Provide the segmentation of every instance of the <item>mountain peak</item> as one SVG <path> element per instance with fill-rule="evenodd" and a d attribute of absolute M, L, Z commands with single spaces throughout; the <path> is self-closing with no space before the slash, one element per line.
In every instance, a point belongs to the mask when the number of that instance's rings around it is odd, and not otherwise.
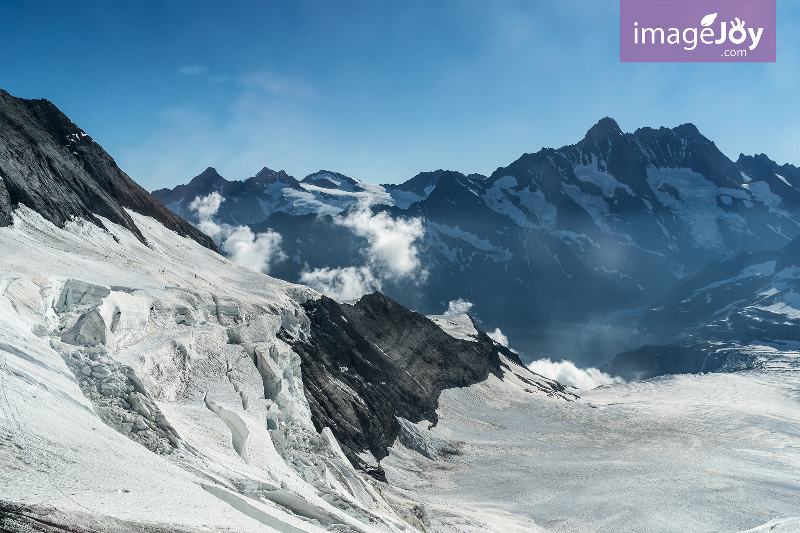
<path fill-rule="evenodd" d="M 192 179 L 190 183 L 212 183 L 218 180 L 226 181 L 217 171 L 214 167 L 209 167 Z"/>
<path fill-rule="evenodd" d="M 265 166 L 254 176 L 256 177 L 260 177 L 263 175 L 273 175 L 277 173 L 277 172 Z"/>
<path fill-rule="evenodd" d="M 674 132 L 682 136 L 697 138 L 707 139 L 702 135 L 697 127 L 692 123 L 685 123 L 680 125 L 673 129 Z"/>
<path fill-rule="evenodd" d="M 360 182 L 352 178 L 341 173 L 324 170 L 319 171 L 305 177 L 302 181 L 302 183 L 307 183 L 324 182 L 324 185 L 328 188 L 333 185 L 337 188 L 342 188 L 343 182 L 346 183 L 351 187 L 356 185 Z"/>
<path fill-rule="evenodd" d="M 254 176 L 244 181 L 245 185 L 253 190 L 261 190 L 270 185 L 276 183 L 281 183 L 292 188 L 301 189 L 299 182 L 293 177 L 289 175 L 283 170 L 275 171 L 267 167 L 265 167 Z"/>
<path fill-rule="evenodd" d="M 584 139 L 593 141 L 615 137 L 622 136 L 623 134 L 617 122 L 612 118 L 608 117 L 604 117 L 588 130 L 588 131 Z"/>

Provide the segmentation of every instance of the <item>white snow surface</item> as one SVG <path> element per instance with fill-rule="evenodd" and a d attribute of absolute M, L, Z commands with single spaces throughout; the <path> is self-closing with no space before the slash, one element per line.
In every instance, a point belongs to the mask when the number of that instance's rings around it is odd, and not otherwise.
<path fill-rule="evenodd" d="M 488 206 L 496 212 L 507 215 L 518 225 L 523 228 L 536 229 L 539 227 L 530 221 L 521 209 L 514 205 L 506 195 L 507 194 L 518 196 L 521 194 L 509 189 L 518 185 L 516 178 L 512 176 L 505 176 L 496 180 L 491 188 L 486 191 L 482 197 Z M 529 193 L 529 190 L 523 191 Z"/>
<path fill-rule="evenodd" d="M 771 212 L 787 218 L 792 218 L 785 210 L 780 209 L 781 197 L 772 192 L 767 183 L 762 181 L 763 182 L 752 182 L 743 186 L 752 191 L 757 199 L 767 205 L 770 211 Z"/>
<path fill-rule="evenodd" d="M 681 375 L 607 386 L 580 392 L 581 398 L 572 403 L 548 396 L 517 379 L 494 377 L 468 388 L 444 390 L 437 412 L 440 422 L 428 431 L 431 441 L 447 443 L 445 459 L 430 460 L 397 443 L 383 463 L 390 483 L 414 492 L 438 513 L 432 514 L 433 530 L 445 532 L 665 532 L 798 531 L 800 508 L 798 472 L 800 468 L 800 407 L 797 402 L 800 377 L 797 372 L 774 371 L 730 374 Z M 456 513 L 461 506 L 471 509 L 471 514 Z"/>
<path fill-rule="evenodd" d="M 747 267 L 735 277 L 724 280 L 718 281 L 701 288 L 694 291 L 696 293 L 710 290 L 751 277 L 760 276 L 764 277 L 773 275 L 776 264 L 776 261 L 772 260 L 760 264 L 752 265 Z"/>
<path fill-rule="evenodd" d="M 427 317 L 440 327 L 444 331 L 451 336 L 458 339 L 477 342 L 478 334 L 470 317 L 466 312 L 460 314 L 428 315 Z"/>
<path fill-rule="evenodd" d="M 615 197 L 617 189 L 623 189 L 627 191 L 630 196 L 636 196 L 629 186 L 620 182 L 610 174 L 604 171 L 600 171 L 596 165 L 600 162 L 596 161 L 593 165 L 581 165 L 574 168 L 575 175 L 580 181 L 589 182 L 595 185 L 601 189 L 605 197 Z"/>
<path fill-rule="evenodd" d="M 299 357 L 275 335 L 280 327 L 301 339 L 309 333 L 309 323 L 299 304 L 319 295 L 311 289 L 277 280 L 237 265 L 141 215 L 129 212 L 150 245 L 144 246 L 130 232 L 104 219 L 107 231 L 78 218 L 60 229 L 22 205 L 14 213 L 14 225 L 0 229 L 0 436 L 0 498 L 7 501 L 196 531 L 285 532 L 357 531 L 361 533 L 422 531 L 410 500 L 397 496 L 390 505 L 375 487 L 375 481 L 353 470 L 328 428 L 319 435 L 314 429 L 302 386 Z"/>
<path fill-rule="evenodd" d="M 717 206 L 717 197 L 722 195 L 744 199 L 746 206 L 751 197 L 746 190 L 746 184 L 739 190 L 718 187 L 705 179 L 702 175 L 688 168 L 660 169 L 651 166 L 647 171 L 647 181 L 659 201 L 672 210 L 674 214 L 688 224 L 695 246 L 706 249 L 724 251 L 726 250 L 719 227 L 723 225 L 741 233 L 747 231 L 746 220 L 738 214 L 726 212 Z M 679 191 L 680 199 L 660 190 L 665 183 Z"/>

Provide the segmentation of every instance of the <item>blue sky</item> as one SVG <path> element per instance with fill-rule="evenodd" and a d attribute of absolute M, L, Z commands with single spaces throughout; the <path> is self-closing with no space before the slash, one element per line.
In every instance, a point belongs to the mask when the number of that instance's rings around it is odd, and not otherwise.
<path fill-rule="evenodd" d="M 780 163 L 800 163 L 800 0 L 778 0 L 777 62 L 773 64 L 620 64 L 619 59 L 619 0 L 504 1 L 349 0 L 279 1 L 0 0 L 0 86 L 17 97 L 49 99 L 106 149 L 127 173 L 149 190 L 184 183 L 210 165 L 228 179 L 245 179 L 265 166 L 301 177 L 320 169 L 338 171 L 372 183 L 402 182 L 419 172 L 441 168 L 488 174 L 528 152 L 575 143 L 603 116 L 615 117 L 624 131 L 692 122 L 730 157 L 763 152 Z"/>

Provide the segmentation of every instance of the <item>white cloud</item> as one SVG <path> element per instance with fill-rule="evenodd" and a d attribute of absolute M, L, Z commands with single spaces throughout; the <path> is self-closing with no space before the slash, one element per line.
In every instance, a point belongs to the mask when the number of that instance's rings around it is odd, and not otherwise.
<path fill-rule="evenodd" d="M 368 239 L 370 246 L 368 253 L 369 261 L 382 269 L 387 270 L 389 275 L 400 277 L 407 276 L 420 269 L 420 262 L 418 256 L 418 250 L 414 243 L 424 235 L 422 224 L 420 218 L 406 219 L 393 219 L 386 213 L 373 214 L 371 210 L 364 207 L 354 212 L 350 212 L 344 217 L 338 217 L 337 223 L 349 228 L 357 235 Z"/>
<path fill-rule="evenodd" d="M 188 207 L 196 213 L 199 220 L 197 227 L 213 239 L 235 264 L 268 274 L 270 263 L 284 259 L 287 257 L 280 248 L 281 237 L 278 233 L 271 230 L 265 233 L 254 234 L 250 228 L 245 226 L 232 226 L 228 224 L 218 224 L 213 219 L 224 199 L 219 193 L 214 192 L 205 197 L 196 197 Z"/>
<path fill-rule="evenodd" d="M 221 245 L 222 250 L 227 253 L 231 261 L 247 268 L 266 273 L 268 272 L 270 262 L 285 256 L 280 249 L 281 235 L 271 230 L 265 233 L 254 234 L 250 228 L 245 226 L 238 226 L 230 233 Z"/>
<path fill-rule="evenodd" d="M 197 197 L 190 203 L 189 208 L 196 212 L 199 222 L 196 226 L 214 240 L 218 241 L 222 233 L 222 227 L 214 222 L 212 218 L 217 212 L 224 199 L 219 193 L 214 192 L 205 197 Z"/>
<path fill-rule="evenodd" d="M 302 272 L 300 281 L 337 301 L 346 301 L 358 299 L 365 294 L 380 290 L 382 285 L 380 279 L 376 278 L 374 272 L 368 267 L 350 267 L 333 269 L 325 268 Z"/>
<path fill-rule="evenodd" d="M 488 336 L 496 342 L 507 348 L 508 348 L 508 337 L 501 332 L 500 328 L 496 328 L 493 332 L 487 333 Z"/>
<path fill-rule="evenodd" d="M 208 69 L 199 65 L 195 64 L 196 65 L 185 66 L 178 69 L 177 72 L 180 74 L 188 76 L 193 76 L 204 72 Z"/>
<path fill-rule="evenodd" d="M 453 301 L 448 302 L 448 308 L 444 314 L 447 315 L 457 315 L 465 313 L 470 311 L 474 304 L 466 300 L 460 298 Z"/>
<path fill-rule="evenodd" d="M 596 368 L 592 368 L 582 369 L 577 367 L 570 361 L 563 360 L 560 362 L 554 362 L 549 359 L 542 359 L 528 364 L 530 370 L 545 377 L 556 380 L 565 385 L 585 390 L 592 389 L 602 385 L 608 385 L 618 383 L 624 383 L 624 379 L 617 377 L 613 377 L 600 371 Z"/>
<path fill-rule="evenodd" d="M 386 213 L 374 214 L 367 205 L 362 205 L 358 210 L 350 211 L 345 215 L 334 217 L 335 223 L 349 228 L 357 235 L 367 239 L 369 247 L 361 251 L 366 261 L 366 265 L 359 267 L 332 268 L 327 267 L 301 273 L 301 282 L 336 300 L 353 300 L 364 294 L 380 290 L 385 281 L 414 278 L 419 282 L 424 282 L 427 276 L 427 271 L 421 268 L 416 241 L 424 235 L 421 219 L 393 219 Z"/>

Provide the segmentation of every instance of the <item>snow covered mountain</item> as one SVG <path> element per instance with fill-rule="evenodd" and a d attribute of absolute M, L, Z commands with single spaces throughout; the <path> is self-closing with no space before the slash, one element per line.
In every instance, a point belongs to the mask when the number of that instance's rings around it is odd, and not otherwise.
<path fill-rule="evenodd" d="M 250 224 L 254 232 L 277 231 L 287 259 L 273 264 L 269 273 L 296 282 L 321 269 L 356 268 L 364 264 L 368 239 L 343 222 L 359 204 L 397 220 L 421 220 L 422 233 L 418 241 L 421 276 L 383 280 L 382 291 L 405 305 L 428 314 L 441 312 L 451 300 L 465 299 L 474 304 L 474 312 L 491 328 L 500 327 L 526 360 L 544 356 L 569 358 L 585 364 L 601 364 L 626 345 L 629 333 L 639 315 L 677 281 L 700 270 L 711 261 L 732 259 L 740 252 L 779 249 L 800 233 L 800 170 L 787 164 L 781 167 L 762 155 L 731 161 L 690 123 L 671 129 L 644 128 L 624 134 L 612 119 L 605 118 L 592 127 L 578 144 L 527 154 L 488 177 L 445 171 L 423 173 L 401 185 L 373 185 L 323 170 L 298 182 L 285 176 L 267 190 L 250 184 L 257 179 L 230 183 L 208 169 L 188 185 L 153 193 L 183 217 L 196 223 L 197 217 L 188 206 L 194 198 L 219 191 L 224 200 L 215 220 Z M 256 197 L 262 210 L 237 208 L 252 203 Z"/>
<path fill-rule="evenodd" d="M 12 208 L 20 202 L 37 211 L 47 220 L 61 227 L 74 217 L 81 217 L 102 227 L 101 216 L 132 231 L 141 240 L 143 236 L 126 209 L 152 217 L 180 235 L 187 236 L 212 249 L 217 249 L 211 239 L 167 209 L 117 167 L 114 161 L 89 135 L 79 128 L 49 101 L 17 99 L 0 89 L 0 181 L 0 227 L 12 224 Z"/>
<path fill-rule="evenodd" d="M 471 385 L 491 377 L 554 401 L 572 401 L 576 397 L 559 384 L 522 368 L 515 355 L 480 332 L 466 315 L 451 318 L 471 333 L 465 339 L 379 294 L 367 295 L 354 305 L 338 304 L 309 288 L 275 279 L 229 262 L 213 250 L 209 239 L 136 187 L 95 144 L 68 154 L 50 132 L 53 117 L 71 124 L 51 103 L 5 96 L 0 102 L 3 131 L 0 165 L 8 198 L 6 223 L 0 229 L 0 527 L 4 531 L 164 531 L 395 532 L 426 531 L 429 513 L 412 495 L 381 482 L 386 476 L 379 462 L 398 439 L 416 453 L 437 454 L 448 440 L 431 441 L 415 424 L 436 422 L 439 396 L 444 389 Z M 137 212 L 140 206 L 152 206 L 152 213 Z M 92 168 L 98 157 L 107 164 Z"/>

